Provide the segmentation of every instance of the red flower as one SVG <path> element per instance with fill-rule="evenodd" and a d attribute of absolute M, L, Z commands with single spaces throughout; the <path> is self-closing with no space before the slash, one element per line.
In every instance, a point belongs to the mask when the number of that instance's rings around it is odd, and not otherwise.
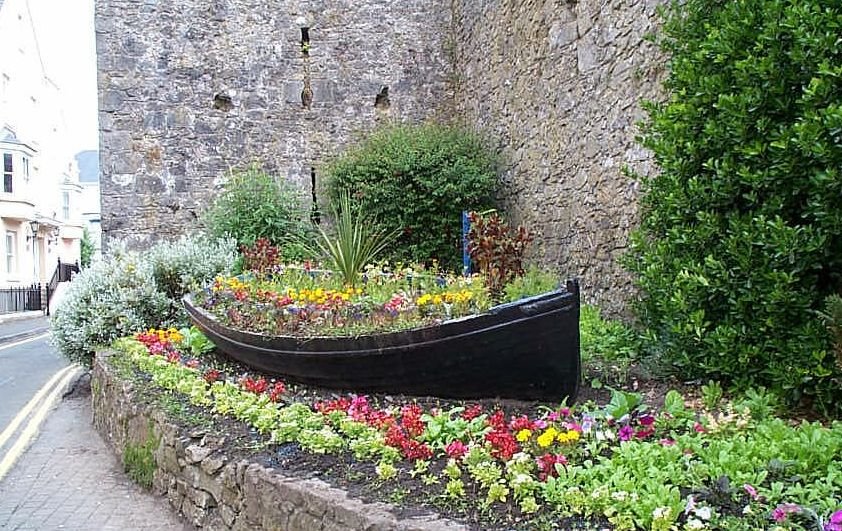
<path fill-rule="evenodd" d="M 220 371 L 213 369 L 209 369 L 204 373 L 203 378 L 207 383 L 211 384 L 219 379 L 220 375 Z"/>
<path fill-rule="evenodd" d="M 461 415 L 463 419 L 469 421 L 474 419 L 482 414 L 482 406 L 479 404 L 472 404 L 474 405 L 467 406 Z"/>
<path fill-rule="evenodd" d="M 420 406 L 416 404 L 412 404 L 403 407 L 401 411 L 401 423 L 411 438 L 419 436 L 423 433 L 425 426 L 421 418 L 422 411 Z"/>
<path fill-rule="evenodd" d="M 247 391 L 252 392 L 256 394 L 260 394 L 264 393 L 267 389 L 268 385 L 267 381 L 262 377 L 256 380 L 250 377 L 246 377 L 241 380 L 241 384 L 243 388 Z"/>
<path fill-rule="evenodd" d="M 561 454 L 554 454 L 548 453 L 537 458 L 536 462 L 539 470 L 539 478 L 541 481 L 545 481 L 550 477 L 558 477 L 558 472 L 555 465 L 557 464 L 566 465 L 568 462 L 565 456 Z"/>
<path fill-rule="evenodd" d="M 512 432 L 516 433 L 524 429 L 532 431 L 536 428 L 535 422 L 531 421 L 527 416 L 523 415 L 512 420 L 509 425 Z"/>
<path fill-rule="evenodd" d="M 452 458 L 459 459 L 464 456 L 468 452 L 468 448 L 460 440 L 455 440 L 448 444 L 445 450 L 448 456 Z"/>
<path fill-rule="evenodd" d="M 285 384 L 281 381 L 279 381 L 274 383 L 273 387 L 269 391 L 270 401 L 275 402 L 280 401 L 281 396 L 285 391 Z"/>
<path fill-rule="evenodd" d="M 177 352 L 172 351 L 174 352 L 169 352 L 166 357 L 167 361 L 171 363 L 176 363 L 180 362 L 180 354 Z"/>
<path fill-rule="evenodd" d="M 185 366 L 191 368 L 198 368 L 199 364 L 199 361 L 195 359 L 191 359 L 185 363 Z"/>
<path fill-rule="evenodd" d="M 515 438 L 510 432 L 503 430 L 496 430 L 486 434 L 484 439 L 492 445 L 492 455 L 497 458 L 506 461 L 510 460 L 513 455 L 518 451 L 518 445 Z"/>

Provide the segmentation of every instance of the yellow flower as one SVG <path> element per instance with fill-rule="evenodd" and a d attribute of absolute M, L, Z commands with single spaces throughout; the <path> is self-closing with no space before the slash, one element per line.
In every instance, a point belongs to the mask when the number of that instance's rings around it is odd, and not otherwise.
<path fill-rule="evenodd" d="M 433 298 L 433 303 L 439 305 L 437 304 L 441 304 L 443 301 L 442 296 L 437 294 Z"/>
<path fill-rule="evenodd" d="M 580 434 L 578 431 L 574 430 L 569 430 L 567 433 L 567 437 L 568 441 L 573 442 L 578 441 L 580 438 Z"/>
<path fill-rule="evenodd" d="M 545 448 L 552 444 L 559 433 L 554 427 L 550 427 L 537 438 L 537 442 L 540 447 Z"/>
<path fill-rule="evenodd" d="M 528 441 L 532 434 L 532 431 L 528 429 L 521 429 L 516 435 L 517 442 L 518 441 L 522 443 Z"/>
<path fill-rule="evenodd" d="M 568 439 L 568 434 L 564 432 L 560 432 L 556 438 L 557 441 L 562 444 L 568 442 L 569 438 Z"/>

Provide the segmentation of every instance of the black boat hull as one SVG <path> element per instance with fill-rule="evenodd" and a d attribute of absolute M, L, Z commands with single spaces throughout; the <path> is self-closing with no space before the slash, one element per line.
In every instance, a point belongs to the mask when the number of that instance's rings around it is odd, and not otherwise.
<path fill-rule="evenodd" d="M 313 337 L 271 336 L 247 332 L 227 327 L 206 311 L 194 305 L 189 296 L 184 298 L 184 305 L 193 323 L 228 356 L 250 367 L 297 382 L 341 390 L 474 399 L 498 397 L 527 400 L 574 401 L 578 390 L 581 370 L 579 340 L 579 290 L 576 281 L 569 281 L 566 288 L 495 307 L 484 314 L 448 321 L 436 326 L 398 332 L 357 337 Z"/>

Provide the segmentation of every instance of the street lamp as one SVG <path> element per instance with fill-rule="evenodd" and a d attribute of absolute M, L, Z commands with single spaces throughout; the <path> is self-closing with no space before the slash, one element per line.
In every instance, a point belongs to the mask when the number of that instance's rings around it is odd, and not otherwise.
<path fill-rule="evenodd" d="M 37 220 L 33 220 L 28 223 L 30 224 L 29 225 L 31 230 L 31 235 L 27 236 L 27 240 L 34 240 L 36 239 L 40 224 Z"/>

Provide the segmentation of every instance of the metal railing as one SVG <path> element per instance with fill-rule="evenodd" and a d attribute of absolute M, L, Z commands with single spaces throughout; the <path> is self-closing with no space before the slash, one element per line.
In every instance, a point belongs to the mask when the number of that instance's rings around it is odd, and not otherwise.
<path fill-rule="evenodd" d="M 78 273 L 80 270 L 78 262 L 72 263 L 62 263 L 59 257 L 56 268 L 46 289 L 46 311 L 49 316 L 49 302 L 57 287 L 60 282 L 71 281 L 73 274 Z"/>
<path fill-rule="evenodd" d="M 41 284 L 34 284 L 28 287 L 16 287 L 0 289 L 0 314 L 28 311 L 42 310 L 42 288 Z"/>

